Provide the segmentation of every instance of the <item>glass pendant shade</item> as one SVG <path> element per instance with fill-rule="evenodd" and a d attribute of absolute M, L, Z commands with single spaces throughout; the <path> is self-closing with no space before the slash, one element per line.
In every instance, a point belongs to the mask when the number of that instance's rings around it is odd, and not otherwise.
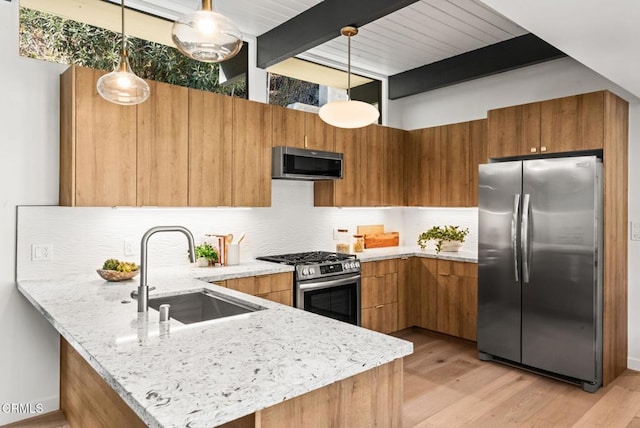
<path fill-rule="evenodd" d="M 174 23 L 172 29 L 172 38 L 178 49 L 186 56 L 199 61 L 213 63 L 217 63 L 230 59 L 238 53 L 242 46 L 242 35 L 236 25 L 229 19 L 215 10 L 212 6 L 210 0 L 204 0 L 202 10 L 192 12 L 183 16 Z"/>
<path fill-rule="evenodd" d="M 120 62 L 116 70 L 99 78 L 97 82 L 97 90 L 100 96 L 110 102 L 122 105 L 135 105 L 146 101 L 150 94 L 150 87 L 144 80 L 134 74 L 130 67 L 127 52 L 122 50 L 120 57 Z"/>
<path fill-rule="evenodd" d="M 379 111 L 371 104 L 365 102 L 352 100 L 343 100 L 328 103 L 322 106 L 319 111 L 320 118 L 325 122 L 333 126 L 341 128 L 360 128 L 371 124 L 378 120 L 379 116 Z"/>

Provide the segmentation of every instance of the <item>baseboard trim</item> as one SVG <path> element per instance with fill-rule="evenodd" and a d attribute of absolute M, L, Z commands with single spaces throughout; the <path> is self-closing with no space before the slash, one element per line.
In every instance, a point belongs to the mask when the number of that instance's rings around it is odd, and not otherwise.
<path fill-rule="evenodd" d="M 627 367 L 632 370 L 636 371 L 640 371 L 640 358 L 636 358 L 628 357 L 628 360 Z"/>

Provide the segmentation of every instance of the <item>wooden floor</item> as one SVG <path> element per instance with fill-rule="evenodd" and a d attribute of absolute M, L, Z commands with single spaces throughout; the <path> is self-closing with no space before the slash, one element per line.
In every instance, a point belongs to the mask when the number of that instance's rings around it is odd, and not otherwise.
<path fill-rule="evenodd" d="M 398 332 L 393 335 L 414 342 L 414 353 L 404 359 L 404 393 L 403 416 L 405 428 L 428 428 L 479 427 L 485 428 L 524 427 L 548 428 L 567 427 L 640 428 L 640 373 L 628 370 L 613 383 L 594 394 L 586 393 L 580 388 L 496 363 L 479 361 L 474 343 L 448 337 L 416 328 Z M 34 420 L 11 425 L 11 427 L 46 428 L 69 428 L 61 411 Z"/>
<path fill-rule="evenodd" d="M 419 329 L 409 329 L 393 335 L 414 342 L 414 353 L 404 359 L 404 403 L 403 408 L 404 428 L 429 427 L 516 427 L 627 427 L 640 428 L 640 373 L 628 370 L 611 384 L 594 394 L 587 393 L 580 388 L 496 363 L 478 361 L 475 344 Z"/>

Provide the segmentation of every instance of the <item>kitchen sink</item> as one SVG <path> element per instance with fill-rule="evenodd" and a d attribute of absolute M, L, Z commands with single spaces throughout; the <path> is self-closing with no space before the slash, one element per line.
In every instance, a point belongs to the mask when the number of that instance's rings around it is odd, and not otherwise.
<path fill-rule="evenodd" d="M 208 290 L 200 291 L 171 296 L 151 298 L 149 300 L 149 307 L 159 311 L 160 305 L 166 304 L 170 305 L 169 316 L 184 324 L 189 324 L 235 316 L 249 313 L 265 309 L 266 308 L 237 300 L 230 297 L 216 294 Z"/>

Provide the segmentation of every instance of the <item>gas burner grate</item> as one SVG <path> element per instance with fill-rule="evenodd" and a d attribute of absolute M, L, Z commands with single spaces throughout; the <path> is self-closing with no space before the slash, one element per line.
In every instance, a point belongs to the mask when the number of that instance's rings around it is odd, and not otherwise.
<path fill-rule="evenodd" d="M 307 264 L 314 264 L 328 262 L 339 261 L 351 259 L 356 259 L 355 255 L 341 253 L 321 251 L 315 251 L 313 252 L 305 252 L 280 255 L 257 257 L 260 260 L 292 265 Z"/>

